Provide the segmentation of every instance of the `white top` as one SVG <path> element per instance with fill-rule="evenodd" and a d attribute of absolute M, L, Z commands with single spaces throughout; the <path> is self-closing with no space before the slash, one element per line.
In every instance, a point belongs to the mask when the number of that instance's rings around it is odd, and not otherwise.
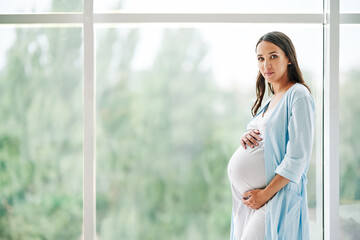
<path fill-rule="evenodd" d="M 241 144 L 230 159 L 228 166 L 228 175 L 231 186 L 233 198 L 233 210 L 234 232 L 237 237 L 233 239 L 240 239 L 243 230 L 249 218 L 251 217 L 255 210 L 252 209 L 246 206 L 242 203 L 242 195 L 246 192 L 253 189 L 264 188 L 266 187 L 265 167 L 264 157 L 265 135 L 265 130 L 267 121 L 273 109 L 266 111 L 264 118 L 262 113 L 248 123 L 247 130 L 257 129 L 261 132 L 258 136 L 262 138 L 258 146 L 251 147 L 247 145 L 245 150 Z"/>

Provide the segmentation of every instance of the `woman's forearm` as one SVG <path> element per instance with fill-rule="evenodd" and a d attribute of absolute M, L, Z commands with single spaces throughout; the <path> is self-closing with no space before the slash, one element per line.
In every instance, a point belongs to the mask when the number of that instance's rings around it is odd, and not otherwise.
<path fill-rule="evenodd" d="M 263 189 L 265 194 L 269 200 L 281 189 L 285 186 L 290 182 L 290 180 L 278 174 L 275 175 L 275 176 L 265 189 Z"/>

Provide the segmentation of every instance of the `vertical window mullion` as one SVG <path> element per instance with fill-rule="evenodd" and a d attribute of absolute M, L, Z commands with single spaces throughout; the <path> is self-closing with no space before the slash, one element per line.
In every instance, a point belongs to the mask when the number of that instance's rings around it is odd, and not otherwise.
<path fill-rule="evenodd" d="M 94 71 L 94 45 L 93 10 L 93 0 L 84 0 L 84 7 L 83 22 L 84 26 L 83 30 L 84 46 L 84 85 L 83 89 L 84 101 L 84 156 L 83 195 L 83 212 L 84 216 L 83 237 L 84 240 L 95 240 L 96 218 L 95 206 L 96 201 L 95 188 L 96 190 L 95 182 L 96 178 L 95 171 L 95 146 L 96 148 L 95 139 L 95 94 Z"/>
<path fill-rule="evenodd" d="M 324 8 L 326 20 L 324 27 L 324 112 L 324 195 L 324 240 L 332 240 L 339 239 L 339 0 L 325 0 Z"/>

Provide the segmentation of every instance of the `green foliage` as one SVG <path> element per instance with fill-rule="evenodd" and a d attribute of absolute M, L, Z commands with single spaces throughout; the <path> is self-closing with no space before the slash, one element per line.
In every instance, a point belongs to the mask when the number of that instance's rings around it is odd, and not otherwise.
<path fill-rule="evenodd" d="M 130 66 L 139 36 L 138 30 L 127 30 L 115 31 L 111 29 L 104 33 L 97 57 L 98 66 L 97 97 L 97 198 L 102 200 L 97 200 L 97 228 L 101 239 L 221 239 L 228 236 L 231 205 L 231 195 L 226 173 L 227 161 L 234 145 L 228 140 L 221 139 L 221 135 L 231 135 L 231 130 L 222 126 L 230 116 L 234 123 L 237 112 L 224 102 L 225 96 L 232 100 L 236 92 L 224 92 L 216 88 L 209 70 L 201 70 L 201 61 L 206 55 L 206 46 L 196 30 L 175 30 L 165 29 L 162 44 L 151 69 L 138 72 L 132 71 Z M 221 104 L 228 110 L 221 115 L 214 111 L 215 103 Z M 111 68 L 111 62 L 116 62 L 119 66 Z M 233 115 L 228 115 L 231 110 Z"/>
<path fill-rule="evenodd" d="M 53 239 L 75 239 L 81 235 L 82 215 L 82 84 L 80 45 L 81 47 L 81 28 L 40 28 L 17 28 L 14 44 L 8 51 L 6 65 L 1 71 L 0 80 L 0 114 L 2 121 L 0 132 L 0 239 L 18 240 Z"/>
<path fill-rule="evenodd" d="M 359 80 L 360 74 L 360 70 L 352 70 L 344 76 L 344 80 L 340 88 L 340 140 L 339 138 L 340 146 L 340 192 L 341 200 L 345 203 L 352 202 L 355 200 L 360 201 L 360 196 L 360 152 L 358 147 L 360 144 L 360 127 L 358 123 L 360 112 L 360 102 L 358 98 L 360 86 Z"/>

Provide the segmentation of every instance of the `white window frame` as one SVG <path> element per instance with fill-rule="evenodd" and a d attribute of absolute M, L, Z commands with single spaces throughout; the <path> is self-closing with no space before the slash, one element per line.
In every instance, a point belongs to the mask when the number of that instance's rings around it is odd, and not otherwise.
<path fill-rule="evenodd" d="M 95 159 L 96 153 L 96 142 L 95 129 L 96 125 L 95 110 L 95 99 L 94 40 L 94 24 L 101 23 L 182 23 L 186 22 L 197 23 L 294 23 L 307 24 L 312 23 L 323 24 L 324 44 L 324 53 L 323 106 L 323 127 L 322 160 L 323 166 L 322 170 L 323 186 L 323 239 L 328 240 L 339 240 L 339 37 L 339 24 L 360 24 L 360 14 L 339 14 L 339 0 L 324 0 L 324 14 L 228 14 L 224 13 L 218 14 L 210 14 L 198 13 L 186 14 L 178 13 L 174 14 L 160 13 L 93 13 L 93 0 L 84 0 L 84 13 L 58 13 L 8 14 L 0 14 L 0 25 L 13 24 L 40 24 L 44 25 L 55 24 L 81 24 L 83 28 L 84 50 L 84 85 L 83 89 L 84 101 L 84 132 L 83 191 L 83 240 L 96 240 L 96 163 Z"/>
<path fill-rule="evenodd" d="M 323 103 L 323 188 L 323 238 L 326 240 L 335 240 L 339 239 L 339 165 L 339 77 L 339 37 L 340 39 L 339 26 L 340 22 L 339 15 L 339 0 L 324 0 L 324 56 Z"/>

